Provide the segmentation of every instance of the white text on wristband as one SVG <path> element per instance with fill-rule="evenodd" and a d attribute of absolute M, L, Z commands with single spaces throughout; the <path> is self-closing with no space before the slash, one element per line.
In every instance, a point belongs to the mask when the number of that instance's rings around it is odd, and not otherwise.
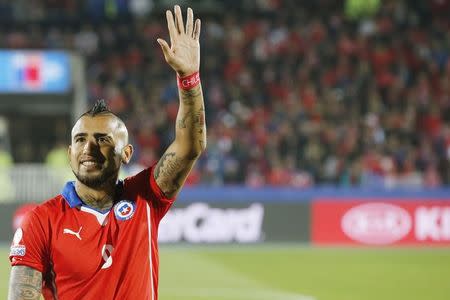
<path fill-rule="evenodd" d="M 184 77 L 179 77 L 177 74 L 177 82 L 179 87 L 184 90 L 188 90 L 191 89 L 196 86 L 200 83 L 200 76 L 199 72 L 196 72 L 192 74 Z"/>

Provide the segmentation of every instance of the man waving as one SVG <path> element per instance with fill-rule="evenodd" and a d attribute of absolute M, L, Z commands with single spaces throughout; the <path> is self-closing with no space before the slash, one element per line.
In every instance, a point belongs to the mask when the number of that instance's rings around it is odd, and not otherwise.
<path fill-rule="evenodd" d="M 200 50 L 199 44 L 200 20 L 194 21 L 192 9 L 187 9 L 187 20 L 185 25 L 180 7 L 175 5 L 174 14 L 170 11 L 166 12 L 171 45 L 162 39 L 157 40 L 169 65 L 176 71 L 180 102 L 177 118 L 175 139 L 155 166 L 151 166 L 143 171 L 122 181 L 117 179 L 121 165 L 129 162 L 133 153 L 133 147 L 128 142 L 128 131 L 122 120 L 109 111 L 103 100 L 99 101 L 78 119 L 73 128 L 68 153 L 71 167 L 76 178 L 75 182 L 68 182 L 63 189 L 62 193 L 40 205 L 30 212 L 15 233 L 11 247 L 10 258 L 12 264 L 8 300 L 39 299 L 41 294 L 47 299 L 141 299 L 158 300 L 158 272 L 159 264 L 157 238 L 159 222 L 173 203 L 192 167 L 206 146 L 206 132 L 203 99 L 199 76 Z"/>

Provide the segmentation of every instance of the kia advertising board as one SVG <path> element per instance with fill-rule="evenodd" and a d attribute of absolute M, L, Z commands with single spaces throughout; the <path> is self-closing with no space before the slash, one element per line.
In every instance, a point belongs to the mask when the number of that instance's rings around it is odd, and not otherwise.
<path fill-rule="evenodd" d="M 370 245 L 375 246 L 398 245 L 435 245 L 450 246 L 450 202 L 446 200 L 439 201 L 431 200 L 424 200 L 410 201 L 391 199 L 372 199 L 341 201 L 324 199 L 312 202 L 311 213 L 312 222 L 311 227 L 311 238 L 313 243 L 317 245 Z"/>

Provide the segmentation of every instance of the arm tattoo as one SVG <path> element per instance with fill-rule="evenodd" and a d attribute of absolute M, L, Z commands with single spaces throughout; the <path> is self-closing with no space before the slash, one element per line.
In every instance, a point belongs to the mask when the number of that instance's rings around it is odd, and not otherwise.
<path fill-rule="evenodd" d="M 154 178 L 163 193 L 169 198 L 174 197 L 181 188 L 194 164 L 197 159 L 206 146 L 206 137 L 205 114 L 203 97 L 201 85 L 188 90 L 179 89 L 180 104 L 177 116 L 176 131 L 176 138 L 164 155 L 159 160 L 154 170 Z"/>
<path fill-rule="evenodd" d="M 197 111 L 196 116 L 195 123 L 201 126 L 204 126 L 205 124 L 205 112 L 204 108 L 200 108 L 198 112 Z"/>
<path fill-rule="evenodd" d="M 175 153 L 173 152 L 169 153 L 166 153 L 162 156 L 157 165 L 155 168 L 155 173 L 154 171 L 155 177 L 155 179 L 159 179 L 161 173 L 161 169 L 163 166 L 165 162 L 168 158 L 173 158 L 175 157 Z"/>
<path fill-rule="evenodd" d="M 178 127 L 179 129 L 183 129 L 187 128 L 186 120 L 187 122 L 187 120 L 190 116 L 190 114 L 186 114 L 184 117 L 180 117 L 178 121 Z"/>
<path fill-rule="evenodd" d="M 180 106 L 177 117 L 177 130 L 184 131 L 184 136 L 189 137 L 186 141 L 187 145 L 191 144 L 196 149 L 198 145 L 194 145 L 194 141 L 200 139 L 198 138 L 205 140 L 206 136 L 203 135 L 206 131 L 205 122 L 205 113 L 203 97 L 201 85 L 196 87 L 188 90 L 179 89 L 180 101 Z"/>
<path fill-rule="evenodd" d="M 40 299 L 41 292 L 42 286 L 42 273 L 30 267 L 24 266 L 13 266 L 11 272 L 8 300 L 36 300 Z"/>
<path fill-rule="evenodd" d="M 199 110 L 197 113 L 195 123 L 197 126 L 197 136 L 200 140 L 199 141 L 200 149 L 204 149 L 205 141 L 204 139 L 207 138 L 202 134 L 204 133 L 204 129 L 206 129 L 205 124 L 205 111 L 203 107 L 199 109 Z"/>
<path fill-rule="evenodd" d="M 205 118 L 204 113 L 205 109 L 201 108 L 195 113 L 189 111 L 183 116 L 178 118 L 178 128 L 180 129 L 184 129 L 188 127 L 188 125 L 191 125 L 187 122 L 191 117 L 193 120 L 192 125 L 201 127 L 200 128 L 198 133 L 203 133 L 203 127 L 205 124 Z"/>
<path fill-rule="evenodd" d="M 194 89 L 186 90 L 180 90 L 181 96 L 182 100 L 183 98 L 183 103 L 190 106 L 195 104 L 196 100 L 201 96 L 201 90 L 197 88 L 192 88 Z"/>
<path fill-rule="evenodd" d="M 177 156 L 175 152 L 168 152 L 163 155 L 156 166 L 154 173 L 154 177 L 162 191 L 164 192 L 166 196 L 171 197 L 180 189 L 192 165 L 193 161 L 189 162 L 189 159 L 183 159 Z M 186 166 L 190 166 L 187 169 Z"/>

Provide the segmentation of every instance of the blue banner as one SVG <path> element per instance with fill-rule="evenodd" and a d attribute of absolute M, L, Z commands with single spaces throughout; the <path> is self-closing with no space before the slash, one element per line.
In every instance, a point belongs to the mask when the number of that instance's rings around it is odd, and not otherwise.
<path fill-rule="evenodd" d="M 70 67 L 68 54 L 60 51 L 45 51 L 23 50 L 13 51 L 15 50 L 0 50 L 0 64 L 1 68 L 0 77 L 0 93 L 64 93 L 68 91 L 70 87 Z"/>
<path fill-rule="evenodd" d="M 241 186 L 217 187 L 195 186 L 187 186 L 183 188 L 178 197 L 178 202 L 196 202 L 198 201 L 211 203 L 222 202 L 241 202 L 256 201 L 264 203 L 294 202 L 307 202 L 322 198 L 333 199 L 337 201 L 347 201 L 350 199 L 369 200 L 386 198 L 392 201 L 397 200 L 401 201 L 422 200 L 442 200 L 447 201 L 450 197 L 450 187 L 445 187 L 432 189 L 422 188 L 408 188 L 386 189 L 359 187 L 340 187 L 331 185 L 304 189 L 277 187 L 254 188 Z"/>

